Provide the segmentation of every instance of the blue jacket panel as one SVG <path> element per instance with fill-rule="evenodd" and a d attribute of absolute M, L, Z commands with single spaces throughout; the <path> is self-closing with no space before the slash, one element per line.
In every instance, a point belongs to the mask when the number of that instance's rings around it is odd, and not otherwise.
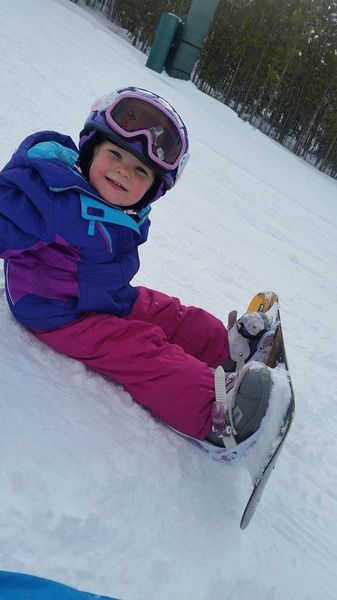
<path fill-rule="evenodd" d="M 105 312 L 120 316 L 129 314 L 137 297 L 137 289 L 131 286 L 130 282 L 139 268 L 138 246 L 146 241 L 150 222 L 148 218 L 149 207 L 138 214 L 137 222 L 122 210 L 105 203 L 78 171 L 75 165 L 78 155 L 77 148 L 69 137 L 53 132 L 40 132 L 25 139 L 0 174 L 0 256 L 5 259 L 5 273 L 7 297 L 11 309 L 17 319 L 28 327 L 38 329 L 52 329 L 69 323 L 88 312 Z"/>

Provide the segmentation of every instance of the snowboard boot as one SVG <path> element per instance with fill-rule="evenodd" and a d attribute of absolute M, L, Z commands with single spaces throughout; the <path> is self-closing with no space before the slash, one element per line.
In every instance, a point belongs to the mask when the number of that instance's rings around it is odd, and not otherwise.
<path fill-rule="evenodd" d="M 272 383 L 270 370 L 265 366 L 256 364 L 244 366 L 240 373 L 230 374 L 226 376 L 221 366 L 215 371 L 215 382 L 216 398 L 213 405 L 212 416 L 213 425 L 211 433 L 205 439 L 215 445 L 230 448 L 244 441 L 251 436 L 259 429 L 261 422 L 267 411 Z"/>
<path fill-rule="evenodd" d="M 246 312 L 240 319 L 233 323 L 233 318 L 236 313 L 233 311 L 229 314 L 228 321 L 228 333 L 229 351 L 230 355 L 222 366 L 226 372 L 231 372 L 240 370 L 244 364 L 251 360 L 261 360 L 255 354 L 260 347 L 262 338 L 268 331 L 269 327 L 269 320 L 265 313 L 261 312 Z M 269 335 L 271 342 L 273 337 Z"/>

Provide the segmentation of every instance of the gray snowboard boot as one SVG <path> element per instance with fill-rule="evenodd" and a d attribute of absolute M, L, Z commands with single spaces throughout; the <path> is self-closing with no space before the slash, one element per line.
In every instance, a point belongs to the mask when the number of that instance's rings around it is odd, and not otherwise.
<path fill-rule="evenodd" d="M 259 429 L 261 422 L 267 411 L 272 383 L 270 370 L 265 366 L 254 363 L 244 367 L 240 372 L 229 374 L 226 378 L 222 367 L 218 367 L 215 373 L 215 380 L 216 398 L 213 406 L 212 417 L 213 425 L 211 433 L 207 436 L 207 440 L 216 445 L 230 448 L 242 442 L 252 435 Z"/>

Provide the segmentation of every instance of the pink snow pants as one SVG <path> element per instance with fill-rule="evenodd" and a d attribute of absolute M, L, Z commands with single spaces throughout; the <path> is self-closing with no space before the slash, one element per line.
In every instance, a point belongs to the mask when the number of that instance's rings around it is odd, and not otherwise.
<path fill-rule="evenodd" d="M 90 369 L 106 376 L 123 385 L 136 402 L 149 410 L 161 420 L 181 432 L 203 440 L 211 430 L 211 410 L 214 397 L 214 382 L 213 369 L 224 362 L 229 353 L 227 331 L 222 322 L 209 313 L 199 308 L 182 306 L 178 299 L 150 289 L 138 287 L 139 294 L 131 314 L 126 317 L 119 317 L 103 313 L 91 313 L 68 325 L 52 331 L 33 331 L 36 337 L 57 351 L 82 362 Z"/>

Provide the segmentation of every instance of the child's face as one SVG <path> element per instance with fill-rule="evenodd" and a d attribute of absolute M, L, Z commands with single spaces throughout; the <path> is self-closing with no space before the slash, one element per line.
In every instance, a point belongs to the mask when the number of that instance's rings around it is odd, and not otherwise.
<path fill-rule="evenodd" d="M 116 145 L 109 141 L 104 142 L 95 149 L 93 158 L 89 173 L 89 181 L 103 199 L 108 203 L 122 207 L 130 206 L 138 202 L 144 195 L 151 186 L 154 180 L 154 172 L 131 153 Z"/>

